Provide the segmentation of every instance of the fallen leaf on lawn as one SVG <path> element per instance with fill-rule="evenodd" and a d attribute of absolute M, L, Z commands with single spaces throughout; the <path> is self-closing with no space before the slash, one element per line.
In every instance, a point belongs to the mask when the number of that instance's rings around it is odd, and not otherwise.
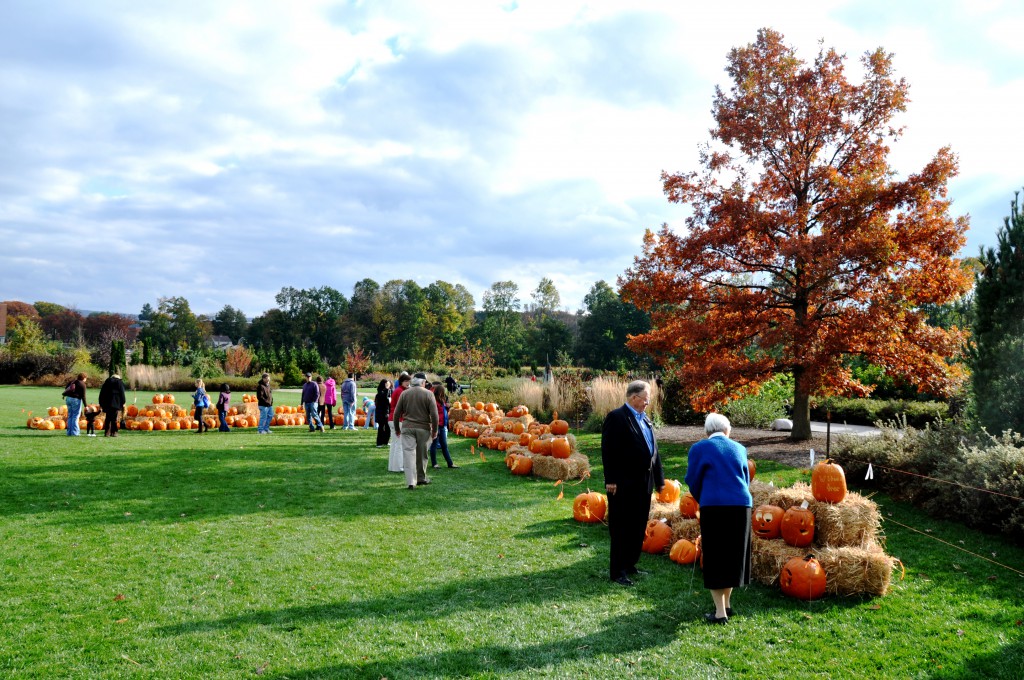
<path fill-rule="evenodd" d="M 558 486 L 562 484 L 563 480 L 559 479 L 560 480 L 555 481 L 553 485 L 554 486 Z"/>
<path fill-rule="evenodd" d="M 125 600 L 125 596 L 126 595 L 118 593 L 113 599 L 113 601 L 118 602 L 123 601 Z"/>
<path fill-rule="evenodd" d="M 957 629 L 956 634 L 959 637 L 963 637 L 965 634 L 965 632 L 961 629 Z"/>
<path fill-rule="evenodd" d="M 114 622 L 116 624 L 121 624 L 125 623 L 129 621 L 129 618 L 121 618 L 123 619 L 119 619 Z"/>
<path fill-rule="evenodd" d="M 1024 625 L 1024 620 L 1017 620 L 1015 623 L 1016 626 L 1020 626 Z"/>
<path fill-rule="evenodd" d="M 953 570 L 962 571 L 961 567 L 958 564 L 954 563 L 951 566 L 955 569 Z"/>
<path fill-rule="evenodd" d="M 589 547 L 589 544 L 580 542 L 582 543 L 579 543 L 579 547 L 584 548 Z"/>
<path fill-rule="evenodd" d="M 991 554 L 993 558 L 995 558 L 997 557 L 997 553 L 996 552 L 992 552 Z"/>
<path fill-rule="evenodd" d="M 128 656 L 125 654 L 121 654 L 121 658 L 137 666 L 141 666 L 141 664 Z"/>
<path fill-rule="evenodd" d="M 875 604 L 868 607 L 869 610 L 876 611 L 881 609 L 881 605 L 877 604 Z"/>
<path fill-rule="evenodd" d="M 804 613 L 803 615 L 806 619 L 810 620 L 813 618 L 810 614 Z"/>
<path fill-rule="evenodd" d="M 262 675 L 265 671 L 268 666 L 269 666 L 269 662 L 265 662 L 255 669 L 255 673 L 258 675 Z"/>
<path fill-rule="evenodd" d="M 556 499 L 556 500 L 560 500 L 564 498 L 564 493 L 561 489 L 560 491 Z"/>
<path fill-rule="evenodd" d="M 987 580 L 992 581 L 997 580 L 997 576 L 995 575 L 990 575 L 987 579 Z"/>
<path fill-rule="evenodd" d="M 924 530 L 926 534 L 927 533 L 932 533 L 932 529 L 929 528 Z"/>
<path fill-rule="evenodd" d="M 927 574 L 923 573 L 919 573 L 918 576 L 918 577 L 923 579 L 926 580 L 930 580 L 930 578 Z"/>
<path fill-rule="evenodd" d="M 124 516 L 130 516 L 133 514 L 130 512 L 126 512 L 125 511 Z"/>
<path fill-rule="evenodd" d="M 499 553 L 498 556 L 500 559 L 504 559 L 504 554 Z"/>

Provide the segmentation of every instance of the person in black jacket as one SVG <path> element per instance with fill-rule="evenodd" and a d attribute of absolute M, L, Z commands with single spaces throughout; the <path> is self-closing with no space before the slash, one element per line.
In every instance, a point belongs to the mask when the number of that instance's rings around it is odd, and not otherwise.
<path fill-rule="evenodd" d="M 119 374 L 115 373 L 106 379 L 99 392 L 98 403 L 104 414 L 104 436 L 117 437 L 120 414 L 126 403 L 126 392 L 124 384 Z"/>
<path fill-rule="evenodd" d="M 656 489 L 660 492 L 664 485 L 664 475 L 652 423 L 645 413 L 650 397 L 650 385 L 643 381 L 633 381 L 627 387 L 625 404 L 607 415 L 603 424 L 601 447 L 606 489 L 608 497 L 608 522 L 610 538 L 610 580 L 628 587 L 634 583 L 629 576 L 645 573 L 637 568 L 649 516 L 652 492 Z"/>
<path fill-rule="evenodd" d="M 391 382 L 385 379 L 383 379 L 379 382 L 374 402 L 377 425 L 376 447 L 380 448 L 389 445 L 391 434 L 388 417 L 390 408 L 391 390 Z"/>

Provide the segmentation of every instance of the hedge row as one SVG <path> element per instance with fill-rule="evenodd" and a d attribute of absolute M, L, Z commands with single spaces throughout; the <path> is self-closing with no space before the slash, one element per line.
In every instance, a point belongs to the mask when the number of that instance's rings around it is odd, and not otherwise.
<path fill-rule="evenodd" d="M 906 421 L 911 427 L 920 428 L 950 417 L 949 405 L 944 402 L 928 401 L 920 401 L 840 398 L 831 400 L 831 422 L 849 424 L 872 425 L 880 421 L 885 423 Z M 823 403 L 811 409 L 811 420 L 824 421 L 828 418 L 828 410 Z"/>
<path fill-rule="evenodd" d="M 1024 496 L 1024 437 L 1008 431 L 999 437 L 971 432 L 956 424 L 945 422 L 926 429 L 883 427 L 880 437 L 840 437 L 833 447 L 833 457 L 845 468 L 848 480 L 853 480 L 858 486 L 883 490 L 897 499 L 909 502 L 935 516 L 946 519 L 954 517 L 971 527 L 1003 533 L 1019 544 L 1024 544 L 1024 505 L 1018 500 Z M 864 480 L 868 462 L 875 466 L 873 480 Z"/>

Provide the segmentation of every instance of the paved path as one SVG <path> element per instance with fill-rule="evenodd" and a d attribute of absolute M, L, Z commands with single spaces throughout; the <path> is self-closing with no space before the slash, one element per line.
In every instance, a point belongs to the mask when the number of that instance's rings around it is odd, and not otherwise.
<path fill-rule="evenodd" d="M 856 425 L 850 425 L 832 422 L 831 427 L 831 435 L 836 436 L 843 434 L 858 435 L 863 436 L 878 435 L 881 431 L 877 428 L 872 426 Z M 811 432 L 825 434 L 827 427 L 827 423 L 823 422 L 811 421 Z"/>

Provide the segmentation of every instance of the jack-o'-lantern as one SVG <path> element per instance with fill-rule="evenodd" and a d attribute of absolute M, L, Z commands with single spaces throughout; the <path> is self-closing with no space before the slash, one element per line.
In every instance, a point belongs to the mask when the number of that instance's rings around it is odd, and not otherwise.
<path fill-rule="evenodd" d="M 812 473 L 811 482 L 811 491 L 815 499 L 821 502 L 834 503 L 839 503 L 843 501 L 847 493 L 847 487 L 843 468 L 829 459 L 826 459 L 815 466 Z"/>
<path fill-rule="evenodd" d="M 824 595 L 826 588 L 826 575 L 824 570 L 812 554 L 805 557 L 794 557 L 787 561 L 780 573 L 780 587 L 783 593 L 794 598 L 805 600 L 814 600 Z"/>
<path fill-rule="evenodd" d="M 586 523 L 595 523 L 603 521 L 607 511 L 607 497 L 597 492 L 587 491 L 589 492 L 579 494 L 575 499 L 573 505 L 573 515 L 575 520 Z"/>
<path fill-rule="evenodd" d="M 781 536 L 786 543 L 795 547 L 805 547 L 813 543 L 815 532 L 815 518 L 813 512 L 807 508 L 805 501 L 804 506 L 793 506 L 786 510 L 782 518 L 781 531 Z"/>
<path fill-rule="evenodd" d="M 688 492 L 680 497 L 679 504 L 680 515 L 685 518 L 690 519 L 696 518 L 698 516 L 699 506 L 695 498 L 691 493 Z"/>
<path fill-rule="evenodd" d="M 648 521 L 645 531 L 645 536 L 642 545 L 642 549 L 644 552 L 656 554 L 664 552 L 672 538 L 672 530 L 665 521 L 658 519 Z"/>
<path fill-rule="evenodd" d="M 784 513 L 781 507 L 767 504 L 756 507 L 753 514 L 752 529 L 754 534 L 763 539 L 770 540 L 779 538 L 781 531 L 782 521 Z"/>
<path fill-rule="evenodd" d="M 698 553 L 696 545 L 687 539 L 680 539 L 673 544 L 669 555 L 671 560 L 679 564 L 687 565 L 692 564 L 698 559 Z"/>
<path fill-rule="evenodd" d="M 520 455 L 514 455 L 513 463 L 510 468 L 512 474 L 525 476 L 530 474 L 532 470 L 532 459 L 526 456 Z"/>
<path fill-rule="evenodd" d="M 660 503 L 675 503 L 679 500 L 681 491 L 681 483 L 677 480 L 667 478 L 661 491 L 657 493 L 656 501 Z"/>

